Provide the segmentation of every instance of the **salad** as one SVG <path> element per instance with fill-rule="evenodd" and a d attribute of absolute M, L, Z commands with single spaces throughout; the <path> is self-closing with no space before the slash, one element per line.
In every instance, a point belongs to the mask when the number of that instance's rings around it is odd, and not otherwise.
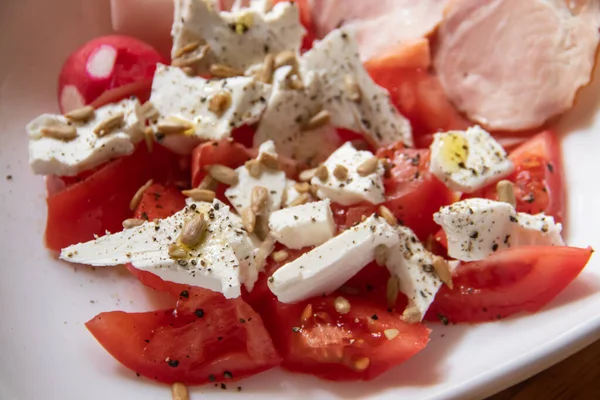
<path fill-rule="evenodd" d="M 600 4 L 596 1 L 427 1 L 302 1 L 114 0 L 113 23 L 120 34 L 97 38 L 81 46 L 66 61 L 59 76 L 59 114 L 42 114 L 28 124 L 30 166 L 35 174 L 46 175 L 48 214 L 44 244 L 64 261 L 99 267 L 123 266 L 144 285 L 172 296 L 172 308 L 134 313 L 119 311 L 102 312 L 85 323 L 88 330 L 116 360 L 139 375 L 173 386 L 173 399 L 186 399 L 188 385 L 225 385 L 275 367 L 337 381 L 371 380 L 411 358 L 426 346 L 437 324 L 483 323 L 541 309 L 575 279 L 588 262 L 594 250 L 567 246 L 562 236 L 566 197 L 559 138 L 546 124 L 572 106 L 579 88 L 589 82 L 599 38 Z M 138 17 L 157 22 L 155 32 L 140 31 Z M 498 45 L 475 52 L 481 38 L 494 36 Z M 169 24 L 171 35 L 159 29 Z M 526 51 L 533 42 L 540 50 Z M 509 44 L 515 56 L 506 57 Z"/>

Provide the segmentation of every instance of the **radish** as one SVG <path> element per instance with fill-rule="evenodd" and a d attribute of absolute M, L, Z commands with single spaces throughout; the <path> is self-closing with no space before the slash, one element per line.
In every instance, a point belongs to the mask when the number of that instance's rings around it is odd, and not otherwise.
<path fill-rule="evenodd" d="M 62 113 L 90 104 L 96 107 L 122 99 L 131 95 L 136 95 L 143 103 L 149 96 L 152 81 L 157 62 L 165 63 L 164 58 L 153 48 L 145 43 L 134 38 L 120 35 L 113 35 L 97 38 L 88 42 L 71 54 L 63 65 L 59 78 L 58 92 L 59 106 Z"/>

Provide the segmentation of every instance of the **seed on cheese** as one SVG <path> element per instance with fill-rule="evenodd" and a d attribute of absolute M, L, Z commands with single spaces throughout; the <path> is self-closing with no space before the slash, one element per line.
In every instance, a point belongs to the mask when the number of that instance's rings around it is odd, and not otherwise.
<path fill-rule="evenodd" d="M 188 201 L 188 206 L 170 217 L 150 222 L 113 234 L 108 234 L 95 240 L 70 246 L 62 250 L 60 257 L 66 261 L 97 266 L 112 266 L 130 262 L 136 268 L 151 272 L 164 280 L 182 284 L 197 286 L 223 293 L 226 298 L 239 297 L 242 284 L 250 291 L 257 279 L 258 272 L 254 263 L 254 246 L 251 239 L 242 228 L 235 215 L 231 213 L 227 205 L 216 200 L 212 203 Z M 201 217 L 205 224 L 204 233 L 199 234 L 197 221 Z"/>
<path fill-rule="evenodd" d="M 269 218 L 269 226 L 271 234 L 275 239 L 290 249 L 298 249 L 309 246 L 319 245 L 330 239 L 335 235 L 336 227 L 331 209 L 329 200 L 318 201 L 287 208 L 273 212 Z"/>
<path fill-rule="evenodd" d="M 478 126 L 474 126 L 464 131 L 454 131 L 435 134 L 433 142 L 430 147 L 431 151 L 430 171 L 452 190 L 460 192 L 471 193 L 512 173 L 514 166 L 501 145 L 487 132 Z"/>
<path fill-rule="evenodd" d="M 167 135 L 162 140 L 162 144 L 179 153 L 185 154 L 190 153 L 199 142 L 206 140 L 217 140 L 229 137 L 234 128 L 247 124 L 252 124 L 258 121 L 265 108 L 270 91 L 270 86 L 255 81 L 250 77 L 236 77 L 219 80 L 209 80 L 199 77 L 189 77 L 179 68 L 158 64 L 154 77 L 150 100 L 163 119 L 187 121 L 192 129 L 186 130 L 175 135 Z"/>
<path fill-rule="evenodd" d="M 134 150 L 137 143 L 143 139 L 144 117 L 139 114 L 139 101 L 128 99 L 114 104 L 110 104 L 99 108 L 85 118 L 48 114 L 44 114 L 31 121 L 26 127 L 30 139 L 29 146 L 29 163 L 34 173 L 45 175 L 72 176 L 93 168 L 111 159 L 131 154 Z M 122 123 L 118 126 L 109 124 L 110 129 L 105 128 L 102 135 L 98 136 L 95 132 L 96 128 L 102 125 L 103 121 L 109 120 L 116 115 L 120 119 L 123 114 Z"/>
<path fill-rule="evenodd" d="M 365 69 L 360 59 L 357 45 L 353 34 L 344 28 L 334 30 L 321 40 L 315 43 L 312 48 L 300 58 L 300 70 L 303 77 L 310 73 L 317 73 L 322 84 L 320 100 L 324 108 L 329 114 L 331 124 L 336 127 L 343 128 L 362 133 L 374 144 L 381 146 L 401 141 L 409 145 L 413 143 L 410 122 L 400 114 L 390 100 L 389 93 L 373 81 Z"/>
<path fill-rule="evenodd" d="M 457 202 L 449 206 L 442 207 L 438 213 L 434 214 L 434 220 L 444 229 L 448 242 L 448 254 L 453 258 L 464 261 L 475 261 L 483 259 L 496 251 L 507 248 L 522 246 L 555 245 L 559 246 L 564 245 L 561 235 L 562 225 L 554 222 L 553 217 L 542 214 L 531 215 L 517 212 L 513 206 L 507 203 L 477 198 L 473 198 Z"/>
<path fill-rule="evenodd" d="M 384 199 L 383 175 L 384 169 L 379 164 L 372 173 L 367 175 L 361 175 L 357 170 L 365 162 L 374 157 L 370 151 L 357 151 L 350 143 L 346 143 L 330 155 L 330 156 L 317 171 L 311 182 L 318 189 L 317 194 L 320 198 L 327 198 L 342 205 L 350 205 L 366 201 L 375 204 L 383 203 Z"/>
<path fill-rule="evenodd" d="M 243 71 L 254 65 L 261 64 L 266 54 L 277 54 L 283 51 L 298 53 L 305 31 L 300 22 L 298 7 L 291 3 L 276 4 L 268 13 L 255 7 L 233 10 L 229 12 L 219 12 L 210 7 L 206 1 L 198 0 L 175 0 L 174 22 L 172 28 L 173 46 L 171 55 L 173 59 L 192 41 L 202 41 L 209 49 L 192 65 L 200 75 L 209 71 L 211 65 L 224 65 L 234 70 Z M 186 56 L 191 58 L 204 50 L 200 47 L 186 52 Z"/>
<path fill-rule="evenodd" d="M 292 303 L 316 296 L 320 296 L 336 290 L 365 266 L 374 259 L 374 250 L 379 245 L 393 246 L 398 243 L 398 236 L 394 229 L 381 218 L 374 215 L 362 222 L 348 229 L 324 243 L 283 266 L 274 273 L 268 283 L 269 287 L 281 302 Z"/>

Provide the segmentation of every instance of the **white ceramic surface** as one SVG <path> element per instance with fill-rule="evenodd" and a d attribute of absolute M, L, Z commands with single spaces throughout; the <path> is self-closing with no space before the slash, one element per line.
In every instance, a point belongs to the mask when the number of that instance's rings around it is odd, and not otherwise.
<path fill-rule="evenodd" d="M 77 268 L 51 259 L 41 244 L 46 215 L 43 178 L 31 175 L 27 163 L 27 140 L 23 127 L 28 120 L 44 111 L 56 111 L 56 80 L 61 63 L 70 51 L 88 39 L 108 31 L 108 0 L 1 0 L 0 9 L 0 261 L 0 400 L 41 400 L 170 399 L 169 388 L 138 377 L 115 362 L 96 342 L 83 326 L 85 321 L 102 311 L 121 309 L 132 311 L 151 310 L 162 302 L 121 270 Z M 194 391 L 192 399 L 230 398 L 238 400 L 249 398 L 272 399 L 356 399 L 360 398 L 405 399 L 477 398 L 490 394 L 531 375 L 600 338 L 600 259 L 596 256 L 578 279 L 553 302 L 536 315 L 515 317 L 500 322 L 471 326 L 432 326 L 432 341 L 424 351 L 405 364 L 368 383 L 345 384 L 325 383 L 311 377 L 295 375 L 273 370 L 242 382 L 243 391 L 200 388 Z M 597 172 L 600 168 L 600 112 L 600 79 L 583 91 L 576 109 L 561 121 L 560 130 L 574 130 L 563 139 L 569 194 L 569 223 L 568 242 L 573 245 L 600 247 L 600 215 Z"/>

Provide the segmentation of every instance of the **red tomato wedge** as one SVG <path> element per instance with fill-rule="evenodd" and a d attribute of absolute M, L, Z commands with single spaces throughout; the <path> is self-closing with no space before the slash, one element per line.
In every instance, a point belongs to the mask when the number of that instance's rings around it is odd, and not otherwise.
<path fill-rule="evenodd" d="M 250 158 L 246 149 L 243 145 L 229 140 L 223 140 L 219 141 L 212 141 L 200 144 L 193 150 L 192 157 L 192 186 L 197 187 L 200 183 L 207 173 L 204 168 L 209 165 L 218 164 L 225 165 L 232 168 L 236 168 L 242 165 Z"/>
<path fill-rule="evenodd" d="M 219 294 L 204 290 L 195 290 L 180 300 L 176 314 L 171 310 L 140 313 L 127 313 L 119 311 L 102 313 L 86 323 L 86 327 L 109 353 L 125 366 L 150 379 L 165 383 L 179 382 L 190 385 L 202 384 L 210 382 L 225 382 L 234 381 L 269 369 L 280 364 L 280 359 L 258 314 L 241 299 L 226 300 Z"/>
<path fill-rule="evenodd" d="M 462 264 L 454 273 L 453 279 L 454 289 L 450 290 L 447 286 L 442 286 L 426 316 L 428 320 L 446 319 L 452 322 L 481 322 L 503 318 L 521 312 L 535 312 L 548 303 L 573 281 L 586 265 L 593 252 L 592 248 L 550 247 L 524 247 L 505 250 L 494 254 L 484 260 Z"/>
<path fill-rule="evenodd" d="M 103 235 L 106 230 L 113 232 L 122 230 L 122 220 L 132 216 L 129 206 L 131 198 L 140 187 L 150 179 L 160 182 L 172 182 L 186 178 L 188 173 L 180 168 L 180 158 L 157 144 L 151 154 L 142 143 L 132 155 L 109 162 L 78 183 L 66 184 L 61 190 L 49 195 L 47 199 L 48 215 L 45 236 L 46 247 L 57 251 L 69 245 L 94 239 L 94 234 Z"/>
<path fill-rule="evenodd" d="M 185 207 L 185 198 L 178 188 L 171 186 L 164 186 L 160 184 L 152 184 L 145 192 L 134 214 L 135 218 L 145 219 L 150 221 L 167 218 Z M 185 290 L 190 290 L 189 286 L 166 281 L 154 274 L 150 272 L 137 269 L 130 264 L 125 266 L 142 284 L 158 291 L 168 293 L 176 298 Z"/>
<path fill-rule="evenodd" d="M 421 149 L 406 149 L 402 143 L 398 143 L 379 149 L 376 156 L 388 158 L 393 164 L 390 176 L 384 180 L 386 195 L 385 205 L 391 210 L 401 223 L 411 228 L 421 240 L 425 240 L 429 235 L 434 233 L 438 230 L 438 226 L 433 220 L 433 213 L 437 212 L 441 206 L 449 204 L 453 201 L 452 192 L 440 181 L 429 172 L 429 150 Z"/>
<path fill-rule="evenodd" d="M 564 177 L 560 145 L 557 135 L 552 131 L 545 131 L 533 137 L 512 151 L 509 156 L 515 165 L 515 172 L 507 178 L 515 184 L 515 195 L 517 202 L 517 211 L 532 214 L 543 212 L 554 217 L 558 223 L 565 219 L 565 202 Z M 478 192 L 472 194 L 467 197 L 482 197 L 497 200 L 496 185 L 492 184 Z"/>
<path fill-rule="evenodd" d="M 334 302 L 337 295 L 333 294 L 328 296 L 315 298 L 298 304 L 285 304 L 275 301 L 271 303 L 272 310 L 265 315 L 266 322 L 276 345 L 283 358 L 282 367 L 291 371 L 312 374 L 324 379 L 341 381 L 368 380 L 373 379 L 387 370 L 407 360 L 424 348 L 429 340 L 429 331 L 423 324 L 408 324 L 401 321 L 399 315 L 378 307 L 361 297 L 344 295 L 350 304 L 350 311 L 342 315 L 334 309 Z"/>

